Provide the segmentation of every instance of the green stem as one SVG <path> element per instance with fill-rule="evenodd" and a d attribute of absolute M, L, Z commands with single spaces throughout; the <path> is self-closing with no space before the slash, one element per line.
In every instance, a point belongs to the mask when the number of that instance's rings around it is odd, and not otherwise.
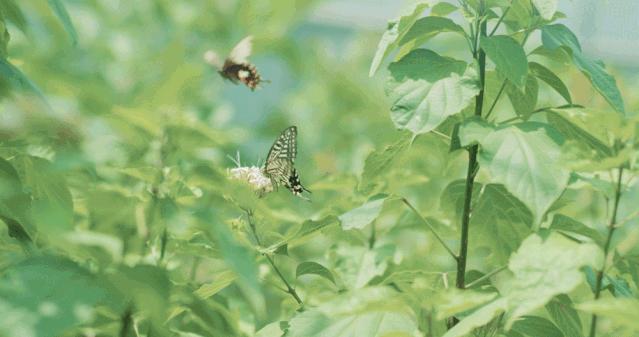
<path fill-rule="evenodd" d="M 466 285 L 466 288 L 471 288 L 476 285 L 479 284 L 485 280 L 497 274 L 506 269 L 507 269 L 507 266 L 505 265 L 487 274 L 486 274 L 470 283 Z"/>
<path fill-rule="evenodd" d="M 490 33 L 489 36 L 493 36 L 509 11 L 512 5 L 513 0 L 512 2 L 511 0 L 511 6 L 510 6 L 505 10 L 504 11 L 496 24 Z"/>
<path fill-rule="evenodd" d="M 261 254 L 266 257 L 267 260 L 270 264 L 275 272 L 284 284 L 286 287 L 286 292 L 290 294 L 300 306 L 303 306 L 303 302 L 295 290 L 290 284 L 275 263 L 271 256 L 265 253 Z M 253 214 L 251 210 L 244 209 L 247 215 L 249 226 L 258 246 L 262 246 L 261 242 L 257 233 L 255 224 L 252 219 Z"/>
<path fill-rule="evenodd" d="M 419 212 L 406 198 L 401 198 L 402 202 L 410 208 L 429 229 L 433 234 L 438 241 L 457 262 L 458 258 L 457 256 L 453 251 L 445 242 L 428 220 L 422 216 Z"/>
<path fill-rule="evenodd" d="M 623 166 L 620 166 L 618 170 L 618 176 L 612 213 L 608 228 L 608 233 L 604 247 L 604 260 L 601 269 L 597 272 L 595 290 L 594 296 L 595 300 L 599 299 L 601 292 L 601 287 L 608 257 L 611 242 L 616 226 L 616 220 L 619 202 L 620 201 L 622 184 Z M 589 337 L 596 337 L 597 314 L 592 315 Z"/>
<path fill-rule="evenodd" d="M 456 287 L 460 289 L 465 289 L 465 276 L 467 260 L 468 244 L 468 237 L 471 211 L 472 193 L 474 185 L 474 181 L 478 167 L 477 164 L 478 144 L 469 148 L 468 160 L 468 164 L 464 196 L 464 202 L 461 223 L 461 229 L 460 250 L 457 261 Z M 474 115 L 481 118 L 484 100 L 485 73 L 486 57 L 484 51 L 478 47 L 473 56 L 479 65 L 480 89 L 475 101 L 475 110 Z M 478 41 L 482 36 L 486 36 L 486 21 L 482 21 L 477 38 Z M 454 317 L 448 321 L 447 325 L 449 329 L 458 323 L 458 319 Z M 483 10 L 483 0 L 481 3 Z"/>
<path fill-rule="evenodd" d="M 583 106 L 578 104 L 566 104 L 561 106 L 553 107 L 545 107 L 537 109 L 529 113 L 528 116 L 530 116 L 537 113 L 546 111 L 554 109 L 558 109 L 579 108 L 583 108 Z M 501 122 L 498 123 L 500 124 L 504 124 L 512 122 L 522 118 L 522 116 L 516 116 L 511 118 L 510 118 Z"/>

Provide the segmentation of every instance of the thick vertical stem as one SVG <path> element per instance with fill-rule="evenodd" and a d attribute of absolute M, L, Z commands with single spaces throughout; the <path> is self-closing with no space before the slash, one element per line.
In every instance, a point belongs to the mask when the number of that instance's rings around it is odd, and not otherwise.
<path fill-rule="evenodd" d="M 623 167 L 618 168 L 618 176 L 612 213 L 608 227 L 608 233 L 604 247 L 604 261 L 601 270 L 597 271 L 594 297 L 596 301 L 600 297 L 603 278 L 612 238 L 616 226 L 616 222 L 618 207 L 621 195 Z M 597 315 L 593 314 L 591 322 L 589 337 L 596 337 Z"/>
<path fill-rule="evenodd" d="M 465 187 L 463 211 L 461 221 L 461 229 L 460 250 L 457 261 L 456 287 L 460 289 L 465 289 L 465 274 L 467 261 L 468 243 L 468 237 L 471 213 L 472 194 L 474 185 L 474 181 L 478 166 L 477 162 L 478 144 L 469 148 L 468 160 L 468 164 Z M 486 36 L 486 21 L 483 21 L 480 26 L 479 33 L 477 37 L 476 46 L 473 57 L 477 60 L 479 66 L 480 90 L 475 101 L 475 110 L 474 115 L 481 118 L 484 100 L 484 93 L 485 71 L 486 55 L 479 46 L 479 41 L 481 37 Z M 457 319 L 453 317 L 448 324 L 449 329 L 458 323 Z"/>

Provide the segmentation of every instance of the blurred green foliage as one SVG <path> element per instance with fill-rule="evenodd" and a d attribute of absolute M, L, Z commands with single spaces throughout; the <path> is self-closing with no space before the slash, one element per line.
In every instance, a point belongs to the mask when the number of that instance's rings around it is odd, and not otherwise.
<path fill-rule="evenodd" d="M 8 230 L 0 230 L 0 336 L 283 336 L 365 336 L 443 336 L 448 315 L 466 319 L 455 329 L 483 336 L 574 336 L 585 331 L 591 312 L 603 316 L 600 331 L 621 336 L 639 329 L 629 312 L 638 310 L 639 258 L 638 186 L 635 179 L 638 101 L 633 78 L 617 79 L 621 94 L 610 90 L 611 70 L 583 54 L 578 44 L 554 49 L 566 36 L 557 26 L 544 31 L 542 47 L 519 53 L 523 29 L 540 16 L 527 1 L 514 1 L 503 22 L 509 35 L 480 41 L 493 63 L 485 76 L 487 110 L 504 82 L 506 95 L 493 108 L 495 121 L 521 115 L 540 123 L 550 122 L 554 129 L 536 128 L 521 151 L 504 155 L 530 124 L 508 129 L 461 119 L 469 115 L 479 86 L 464 37 L 469 13 L 450 4 L 438 4 L 425 12 L 426 4 L 387 28 L 378 56 L 373 56 L 385 22 L 374 32 L 325 24 L 311 18 L 319 1 L 286 0 L 230 1 L 0 0 L 0 218 Z M 291 124 L 299 127 L 297 166 L 303 183 L 312 191 L 311 204 L 282 189 L 259 198 L 246 183 L 228 178 L 238 151 L 242 166 L 261 165 L 276 135 Z M 464 146 L 482 142 L 480 180 L 475 184 L 467 276 L 472 291 L 452 291 L 456 264 L 439 240 L 457 252 L 466 160 Z M 254 35 L 252 60 L 268 83 L 255 92 L 225 81 L 201 58 L 208 49 L 224 54 L 246 35 Z M 618 213 L 619 227 L 612 242 L 615 252 L 605 276 L 605 301 L 594 302 L 583 266 L 596 266 L 616 190 L 609 170 L 630 162 Z M 443 93 L 432 87 L 419 97 L 395 92 L 407 77 L 463 87 L 459 100 L 446 105 L 428 105 Z M 394 47 L 400 50 L 389 66 L 391 80 L 384 87 L 383 74 L 369 79 L 369 66 L 382 67 Z M 528 155 L 535 157 L 520 177 L 509 176 L 510 158 Z M 531 110 L 568 103 L 576 105 L 531 116 Z M 414 112 L 434 117 L 427 124 L 409 124 Z M 512 47 L 527 67 L 513 68 L 512 54 L 502 43 Z M 490 0 L 495 21 L 508 3 Z M 434 51 L 412 50 L 432 41 Z M 509 272 L 483 276 L 509 264 Z M 546 195 L 531 194 L 529 187 L 544 188 Z M 502 323 L 500 314 L 508 309 L 515 313 Z M 566 141 L 558 145 L 547 140 L 556 136 Z M 437 55 L 446 51 L 459 60 Z M 522 303 L 509 308 L 506 301 Z M 620 151 L 619 142 L 631 145 Z"/>

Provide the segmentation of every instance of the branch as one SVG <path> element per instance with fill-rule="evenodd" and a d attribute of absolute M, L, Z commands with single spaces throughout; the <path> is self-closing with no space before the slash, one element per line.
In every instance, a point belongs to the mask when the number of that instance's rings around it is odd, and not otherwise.
<path fill-rule="evenodd" d="M 472 287 L 497 274 L 506 269 L 507 269 L 507 265 L 503 265 L 505 266 L 500 267 L 497 269 L 487 274 L 486 274 L 470 283 L 467 286 L 466 284 L 466 288 L 472 288 Z"/>
<path fill-rule="evenodd" d="M 488 36 L 493 36 L 504 19 L 507 14 L 511 8 L 513 1 L 511 1 L 511 3 L 509 7 L 505 10 L 504 11 L 496 24 L 493 29 Z"/>
<path fill-rule="evenodd" d="M 435 237 L 439 242 L 453 258 L 457 261 L 459 259 L 456 255 L 452 250 L 444 241 L 440 235 L 439 235 L 435 229 L 426 218 L 422 216 L 419 212 L 406 198 L 402 198 L 403 203 L 407 205 L 422 221 L 429 229 L 434 235 Z"/>
<path fill-rule="evenodd" d="M 275 272 L 282 281 L 286 287 L 286 292 L 290 294 L 296 301 L 300 306 L 303 306 L 303 302 L 295 290 L 286 279 L 277 266 L 275 262 L 271 256 L 265 253 L 261 255 L 265 256 Z M 255 224 L 252 220 L 253 211 L 246 209 L 242 209 L 246 212 L 249 226 L 258 246 L 262 247 L 259 237 L 258 237 Z"/>
<path fill-rule="evenodd" d="M 600 297 L 603 278 L 612 238 L 614 232 L 616 227 L 616 220 L 619 202 L 620 201 L 622 184 L 623 169 L 623 165 L 618 168 L 618 176 L 612 213 L 610 221 L 608 225 L 608 233 L 604 247 L 604 259 L 603 264 L 596 277 L 595 294 L 594 299 L 596 300 Z M 596 337 L 597 314 L 592 315 L 589 337 Z"/>

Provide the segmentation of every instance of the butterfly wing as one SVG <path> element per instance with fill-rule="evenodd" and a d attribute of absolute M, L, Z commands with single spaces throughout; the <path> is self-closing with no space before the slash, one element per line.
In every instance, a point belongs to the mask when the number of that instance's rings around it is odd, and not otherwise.
<path fill-rule="evenodd" d="M 235 63 L 241 64 L 244 63 L 248 63 L 248 58 L 252 51 L 252 42 L 253 36 L 247 36 L 238 43 L 231 51 L 228 57 L 228 59 Z"/>
<path fill-rule="evenodd" d="M 294 168 L 294 162 L 296 157 L 297 149 L 296 139 L 297 135 L 297 129 L 295 126 L 291 126 L 283 131 L 274 142 L 270 149 L 266 159 L 264 170 L 265 174 L 269 177 L 276 186 L 285 186 L 290 189 L 290 180 L 292 175 L 296 172 Z"/>

